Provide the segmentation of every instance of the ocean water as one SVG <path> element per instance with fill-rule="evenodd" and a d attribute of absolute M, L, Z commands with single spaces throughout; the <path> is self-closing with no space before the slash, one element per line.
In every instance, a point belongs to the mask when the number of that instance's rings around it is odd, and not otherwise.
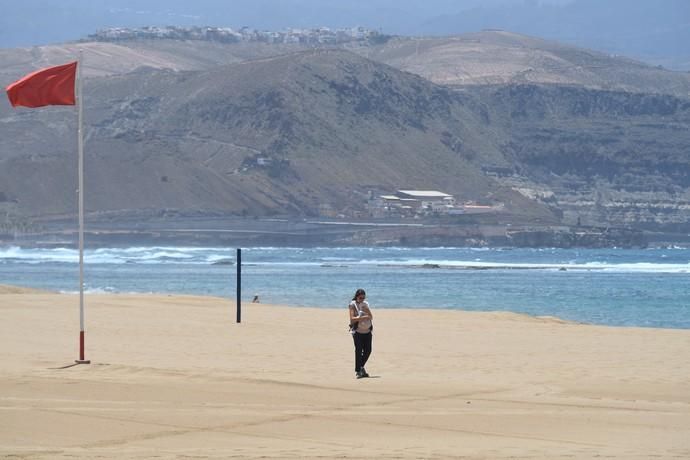
<path fill-rule="evenodd" d="M 373 308 L 435 308 L 480 311 L 510 311 L 539 316 L 546 315 L 586 323 L 623 326 L 690 328 L 690 249 L 602 250 L 567 249 L 399 248 L 245 248 L 242 252 L 242 297 L 248 301 L 256 294 L 266 303 L 333 308 L 344 308 L 357 288 L 365 288 Z M 134 247 L 85 250 L 85 289 L 90 296 L 102 293 L 176 293 L 220 296 L 229 298 L 229 314 L 233 316 L 236 280 L 235 249 L 175 247 Z M 78 251 L 71 248 L 60 249 L 0 247 L 0 284 L 12 284 L 68 292 L 78 292 Z"/>

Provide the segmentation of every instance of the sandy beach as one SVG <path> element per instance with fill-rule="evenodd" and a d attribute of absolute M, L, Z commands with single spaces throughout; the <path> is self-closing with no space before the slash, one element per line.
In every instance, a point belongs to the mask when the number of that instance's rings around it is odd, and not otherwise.
<path fill-rule="evenodd" d="M 477 313 L 438 310 L 378 309 L 371 298 L 375 314 L 374 351 L 367 368 L 372 378 L 354 379 L 352 338 L 347 331 L 347 307 L 337 310 L 244 304 L 242 324 L 235 324 L 235 301 L 221 298 L 156 295 L 91 295 L 86 297 L 86 356 L 93 364 L 70 366 L 78 356 L 78 297 L 0 286 L 0 458 L 45 459 L 86 458 L 466 458 L 497 459 L 618 458 L 623 459 L 690 458 L 690 330 L 600 327 L 501 312 Z"/>

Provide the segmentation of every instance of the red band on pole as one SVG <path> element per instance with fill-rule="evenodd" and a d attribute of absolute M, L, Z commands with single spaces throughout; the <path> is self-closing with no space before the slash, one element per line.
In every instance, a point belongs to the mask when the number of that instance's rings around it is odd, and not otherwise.
<path fill-rule="evenodd" d="M 80 343 L 79 347 L 80 349 L 79 353 L 80 359 L 74 361 L 78 364 L 90 364 L 90 360 L 86 360 L 84 351 L 85 333 L 84 331 L 80 331 Z"/>

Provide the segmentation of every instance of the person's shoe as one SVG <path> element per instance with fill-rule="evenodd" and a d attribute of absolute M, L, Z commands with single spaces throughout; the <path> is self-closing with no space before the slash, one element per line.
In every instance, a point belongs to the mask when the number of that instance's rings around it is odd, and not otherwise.
<path fill-rule="evenodd" d="M 357 379 L 361 379 L 361 378 L 365 377 L 365 375 L 362 371 L 362 370 L 356 372 L 356 377 Z"/>
<path fill-rule="evenodd" d="M 366 371 L 365 368 L 362 368 L 360 372 L 362 377 L 367 378 L 369 377 L 369 375 Z"/>

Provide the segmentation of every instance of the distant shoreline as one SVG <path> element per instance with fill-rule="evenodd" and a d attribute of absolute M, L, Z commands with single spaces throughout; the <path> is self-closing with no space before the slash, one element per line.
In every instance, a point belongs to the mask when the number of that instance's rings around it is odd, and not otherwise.
<path fill-rule="evenodd" d="M 87 221 L 85 232 L 86 244 L 90 247 L 160 246 L 164 245 L 252 247 L 266 246 L 285 247 L 449 247 L 532 248 L 631 248 L 664 247 L 671 245 L 690 245 L 690 235 L 683 233 L 646 232 L 629 228 L 584 226 L 507 224 L 503 223 L 466 223 L 449 220 L 377 220 L 373 219 L 349 220 L 316 218 L 312 219 L 226 218 L 200 217 L 168 220 L 116 221 Z M 21 247 L 63 247 L 78 244 L 78 235 L 73 221 L 64 221 L 43 224 L 44 230 L 14 235 L 0 234 L 0 245 L 13 245 Z"/>

